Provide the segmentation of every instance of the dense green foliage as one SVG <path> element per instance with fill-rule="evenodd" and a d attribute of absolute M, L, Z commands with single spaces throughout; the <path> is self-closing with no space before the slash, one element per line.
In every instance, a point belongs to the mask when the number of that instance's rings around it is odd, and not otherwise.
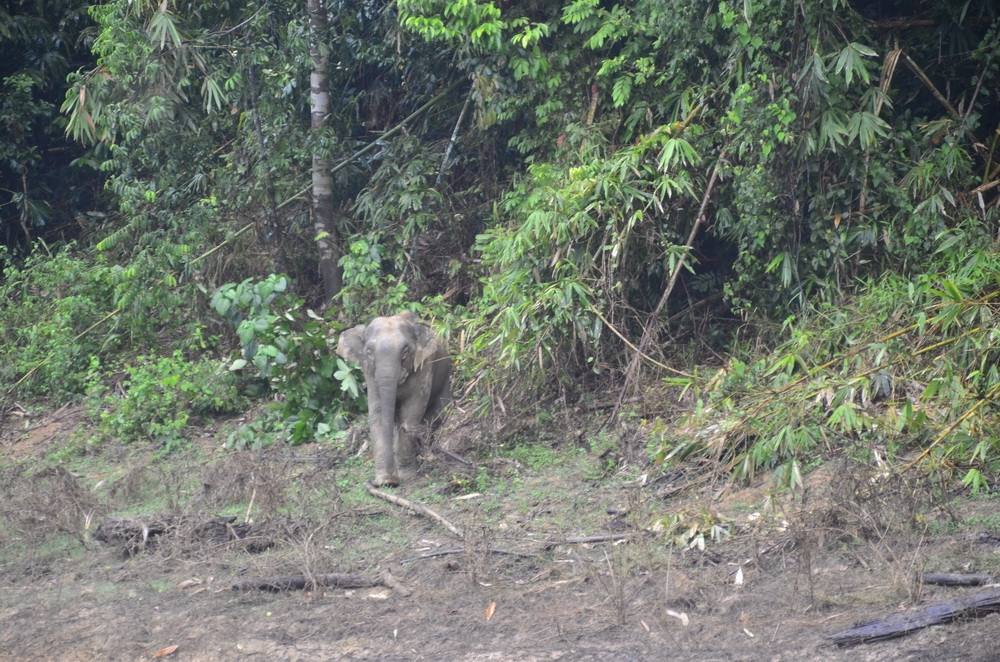
<path fill-rule="evenodd" d="M 102 430 L 123 442 L 143 441 L 157 444 L 167 451 L 174 450 L 185 443 L 184 431 L 193 417 L 237 412 L 244 403 L 237 390 L 235 380 L 218 361 L 204 360 L 193 362 L 185 359 L 179 351 L 170 356 L 155 358 L 139 356 L 133 364 L 126 367 L 127 376 L 121 385 L 126 395 L 120 398 L 110 395 L 101 396 L 104 390 L 98 377 L 88 393 L 89 398 L 99 398 L 98 406 L 103 406 L 98 415 Z"/>
<path fill-rule="evenodd" d="M 986 487 L 986 477 L 1000 471 L 1000 434 L 996 425 L 995 403 L 1000 391 L 1000 253 L 979 250 L 943 266 L 943 271 L 908 280 L 891 273 L 867 284 L 859 296 L 847 306 L 821 305 L 808 322 L 789 325 L 789 338 L 768 357 L 756 357 L 749 363 L 734 357 L 710 379 L 696 409 L 681 428 L 671 431 L 653 425 L 660 460 L 679 460 L 695 452 L 723 459 L 738 476 L 750 478 L 762 470 L 780 467 L 786 484 L 801 487 L 803 470 L 826 449 L 845 448 L 875 463 L 917 452 L 927 453 L 934 467 L 949 477 L 957 473 L 973 491 Z"/>
<path fill-rule="evenodd" d="M 653 361 L 703 363 L 723 352 L 734 356 L 715 380 L 687 364 L 683 383 L 700 398 L 692 426 L 718 415 L 734 423 L 710 450 L 744 476 L 781 464 L 792 471 L 817 448 L 877 439 L 897 449 L 947 436 L 933 449 L 983 475 L 1000 442 L 984 431 L 996 417 L 996 314 L 1000 115 L 1000 19 L 986 0 L 872 3 L 839 0 L 658 2 L 415 0 L 325 3 L 328 33 L 314 34 L 303 2 L 111 1 L 93 7 L 95 66 L 69 75 L 62 105 L 68 135 L 84 144 L 105 175 L 113 206 L 98 232 L 75 248 L 5 263 L 0 328 L 9 334 L 1 374 L 11 382 L 38 368 L 18 389 L 64 399 L 85 390 L 91 365 L 133 369 L 131 384 L 154 379 L 156 358 L 137 363 L 122 355 L 223 353 L 233 382 L 279 401 L 279 423 L 295 443 L 334 434 L 358 404 L 358 377 L 332 356 L 328 332 L 384 312 L 410 308 L 445 328 L 461 352 L 458 366 L 486 403 L 558 387 L 575 396 L 594 380 L 617 387 L 638 343 Z M 331 301 L 319 293 L 317 231 L 306 196 L 316 153 L 333 165 L 334 233 L 341 246 L 344 287 Z M 329 55 L 330 113 L 322 130 L 310 130 L 310 43 Z M 21 86 L 0 113 L 26 121 L 51 110 Z M 662 458 L 704 448 L 704 440 L 665 435 Z M 771 358 L 742 351 L 748 333 Z M 915 348 L 923 358 L 901 373 L 899 361 Z M 779 399 L 785 406 L 761 424 L 757 415 Z M 31 151 L 27 133 L 11 149 Z"/>
<path fill-rule="evenodd" d="M 120 349 L 120 336 L 112 331 L 93 334 L 83 333 L 98 322 L 112 309 L 116 268 L 102 261 L 92 262 L 72 256 L 66 251 L 51 256 L 40 251 L 18 265 L 6 253 L 2 253 L 3 279 L 0 283 L 0 335 L 4 340 L 0 348 L 0 377 L 3 383 L 12 385 L 23 375 L 34 369 L 32 377 L 23 383 L 22 392 L 33 396 L 46 395 L 57 400 L 83 391 L 90 357 L 101 351 Z"/>
<path fill-rule="evenodd" d="M 303 305 L 302 299 L 287 293 L 287 277 L 272 275 L 259 282 L 247 281 L 222 286 L 212 298 L 212 307 L 235 327 L 241 346 L 241 357 L 231 363 L 230 371 L 252 370 L 282 396 L 282 415 L 287 424 L 290 441 L 299 444 L 344 428 L 344 414 L 356 412 L 362 390 L 356 371 L 335 356 L 328 342 L 328 327 L 315 312 L 306 307 L 304 319 L 299 318 Z"/>
<path fill-rule="evenodd" d="M 0 242 L 13 249 L 26 249 L 38 237 L 53 242 L 89 227 L 105 215 L 104 210 L 96 207 L 101 177 L 93 167 L 94 161 L 77 145 L 63 135 L 65 120 L 58 111 L 66 92 L 65 78 L 68 72 L 94 63 L 89 47 L 93 37 L 93 24 L 87 19 L 87 0 L 13 0 L 0 7 L 0 169 Z"/>

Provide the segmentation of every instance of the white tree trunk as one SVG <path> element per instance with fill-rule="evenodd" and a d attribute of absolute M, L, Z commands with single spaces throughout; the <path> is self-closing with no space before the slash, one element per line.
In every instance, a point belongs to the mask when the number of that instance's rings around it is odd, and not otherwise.
<path fill-rule="evenodd" d="M 327 36 L 327 18 L 325 0 L 306 0 L 310 26 L 309 47 L 312 68 L 310 85 L 311 131 L 316 139 L 312 158 L 312 216 L 319 252 L 319 270 L 327 300 L 342 289 L 342 272 L 339 262 L 341 256 L 339 238 L 334 220 L 333 185 L 329 159 L 323 141 L 318 139 L 326 125 L 330 107 L 329 80 L 328 76 L 329 62 L 328 50 L 324 43 Z"/>

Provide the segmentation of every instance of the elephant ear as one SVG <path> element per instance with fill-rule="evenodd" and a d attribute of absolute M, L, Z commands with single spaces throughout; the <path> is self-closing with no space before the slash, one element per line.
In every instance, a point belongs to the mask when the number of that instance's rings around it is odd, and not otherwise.
<path fill-rule="evenodd" d="M 343 332 L 339 338 L 336 353 L 343 358 L 356 364 L 361 364 L 363 358 L 364 336 L 366 325 L 359 325 Z"/>
<path fill-rule="evenodd" d="M 419 371 L 428 360 L 432 358 L 437 353 L 439 345 L 439 341 L 435 333 L 426 325 L 420 322 L 414 324 L 416 339 L 414 355 L 414 372 Z"/>

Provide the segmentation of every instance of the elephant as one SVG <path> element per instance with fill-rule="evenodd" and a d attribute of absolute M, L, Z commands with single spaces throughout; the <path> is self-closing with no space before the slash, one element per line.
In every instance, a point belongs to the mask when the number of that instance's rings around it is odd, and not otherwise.
<path fill-rule="evenodd" d="M 416 476 L 418 442 L 450 400 L 449 386 L 451 365 L 446 343 L 412 312 L 405 312 L 394 316 L 378 317 L 366 325 L 359 325 L 345 331 L 340 336 L 336 351 L 339 356 L 363 368 L 367 390 L 370 435 L 374 452 L 376 486 L 395 486 Z"/>

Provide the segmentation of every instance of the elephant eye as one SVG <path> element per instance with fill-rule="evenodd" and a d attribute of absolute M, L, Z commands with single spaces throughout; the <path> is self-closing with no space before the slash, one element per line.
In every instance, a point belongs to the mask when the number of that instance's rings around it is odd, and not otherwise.
<path fill-rule="evenodd" d="M 410 350 L 409 346 L 404 346 L 401 351 L 401 356 L 404 360 L 408 358 L 410 354 Z"/>

